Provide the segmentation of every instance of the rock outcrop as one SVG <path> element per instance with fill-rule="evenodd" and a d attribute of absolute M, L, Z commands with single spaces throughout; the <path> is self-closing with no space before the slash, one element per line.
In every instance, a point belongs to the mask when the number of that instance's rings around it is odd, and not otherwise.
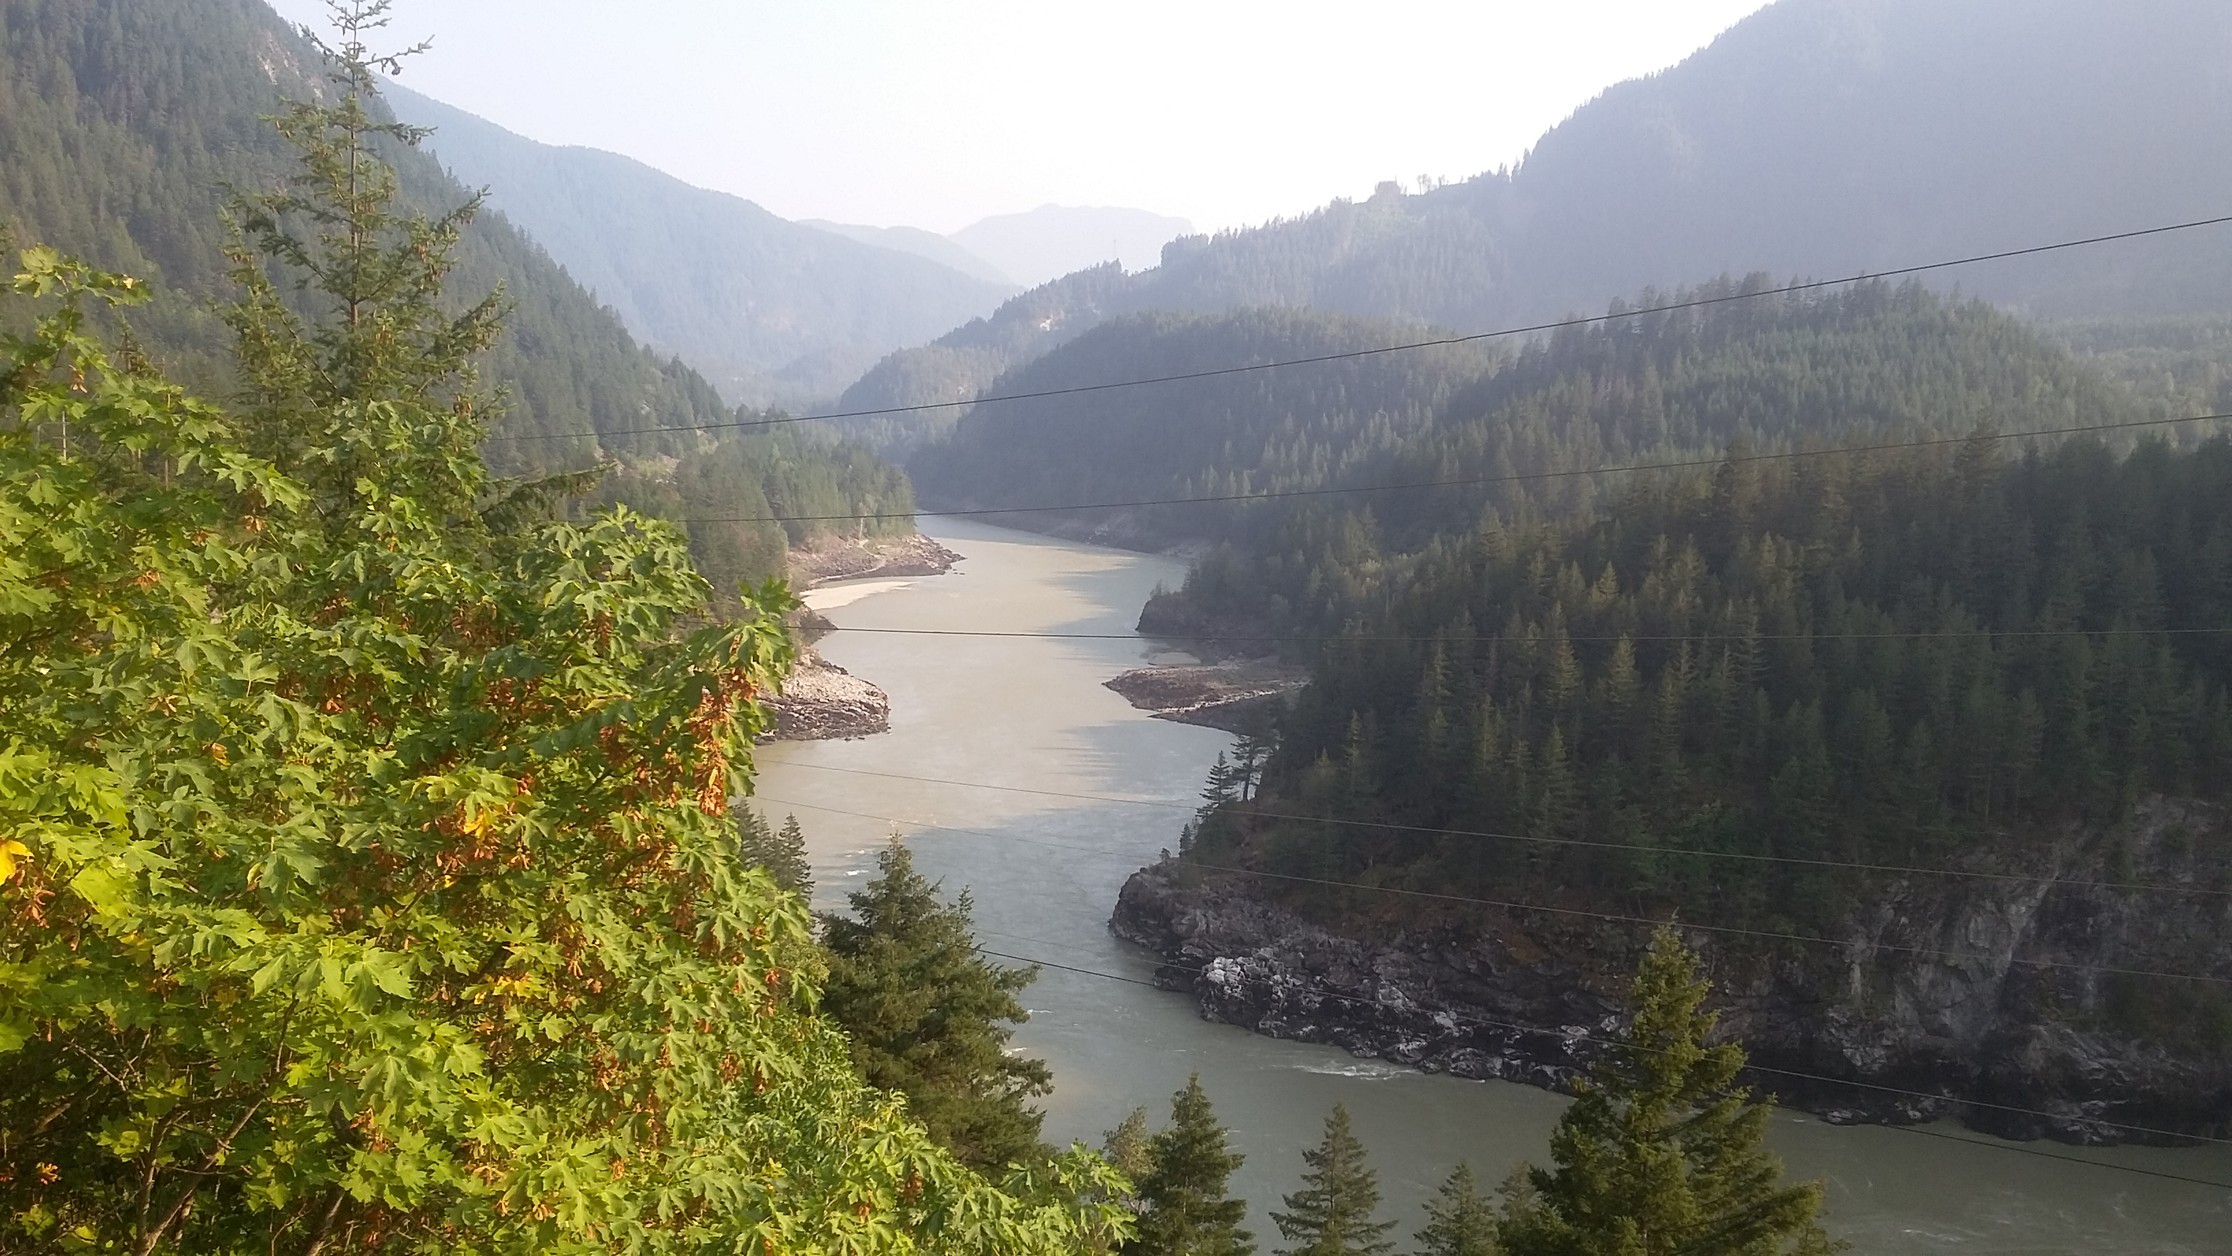
<path fill-rule="evenodd" d="M 2141 893 L 2076 874 L 2102 842 L 2072 840 L 2047 869 L 2018 876 L 1892 879 L 1834 943 L 1764 946 L 1755 939 L 1688 930 L 1715 981 L 1724 1032 L 1747 1046 L 1757 1088 L 1835 1121 L 1905 1123 L 1950 1116 L 1997 1135 L 2098 1144 L 2232 1133 L 2232 899 L 2225 887 L 2192 880 L 2195 842 L 2223 843 L 2223 817 L 2211 810 L 2157 799 L 2114 836 L 2132 877 L 2162 888 Z M 1494 912 L 1394 928 L 1385 914 L 1326 927 L 1267 897 L 1261 881 L 1168 862 L 1137 872 L 1124 886 L 1111 923 L 1116 934 L 1160 954 L 1165 987 L 1194 993 L 1204 1017 L 1277 1037 L 1319 1042 L 1433 1072 L 1563 1087 L 1622 1026 L 1621 995 L 1641 938 L 1636 927 L 1572 916 L 1546 921 Z"/>
<path fill-rule="evenodd" d="M 890 707 L 888 696 L 878 687 L 809 651 L 804 651 L 779 694 L 765 703 L 776 717 L 775 729 L 764 740 L 800 741 L 859 738 L 889 731 Z"/>
<path fill-rule="evenodd" d="M 1157 718 L 1242 734 L 1263 730 L 1279 706 L 1307 681 L 1306 672 L 1255 661 L 1200 664 L 1169 664 L 1129 670 L 1104 683 L 1138 709 L 1149 711 Z"/>
<path fill-rule="evenodd" d="M 918 533 L 902 537 L 877 538 L 868 540 L 824 539 L 809 547 L 793 550 L 788 558 L 796 587 L 810 588 L 842 580 L 921 577 L 947 573 L 963 556 Z"/>

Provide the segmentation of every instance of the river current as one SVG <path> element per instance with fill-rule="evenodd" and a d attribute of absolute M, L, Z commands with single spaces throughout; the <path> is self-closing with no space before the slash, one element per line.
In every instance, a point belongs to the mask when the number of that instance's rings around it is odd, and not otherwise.
<path fill-rule="evenodd" d="M 1189 996 L 1150 988 L 1153 959 L 1110 935 L 1105 924 L 1124 877 L 1173 845 L 1214 757 L 1231 744 L 1226 734 L 1149 718 L 1102 685 L 1119 672 L 1161 659 L 1150 642 L 935 633 L 1128 633 L 1151 590 L 1183 579 L 1181 563 L 960 521 L 925 519 L 923 531 L 966 557 L 945 577 L 831 586 L 808 597 L 843 628 L 908 630 L 904 633 L 836 632 L 821 652 L 890 693 L 892 731 L 856 741 L 779 744 L 761 750 L 756 804 L 775 817 L 796 813 L 808 835 L 820 908 L 835 910 L 870 871 L 877 847 L 896 831 L 949 894 L 970 893 L 982 946 L 1046 966 L 1024 999 L 1032 1014 L 1015 1041 L 1051 1065 L 1057 1088 L 1045 1102 L 1047 1140 L 1092 1142 L 1140 1104 L 1161 1125 L 1172 1094 L 1196 1071 L 1245 1160 L 1232 1188 L 1249 1199 L 1259 1251 L 1280 1246 L 1267 1212 L 1298 1185 L 1301 1148 L 1315 1144 L 1330 1106 L 1345 1102 L 1376 1168 L 1401 1251 L 1422 1222 L 1422 1203 L 1460 1159 L 1493 1184 L 1521 1159 L 1546 1160 L 1548 1135 L 1565 1100 L 1529 1086 L 1424 1075 L 1325 1047 L 1277 1041 L 1200 1019 Z M 1861 1254 L 2212 1253 L 2232 1252 L 2232 1189 L 2174 1179 L 2232 1184 L 2232 1147 L 2092 1149 L 1998 1142 L 1948 1124 L 1917 1130 L 1832 1127 L 1801 1113 L 1777 1112 L 1771 1139 L 1793 1175 L 1827 1182 L 1827 1225 Z"/>

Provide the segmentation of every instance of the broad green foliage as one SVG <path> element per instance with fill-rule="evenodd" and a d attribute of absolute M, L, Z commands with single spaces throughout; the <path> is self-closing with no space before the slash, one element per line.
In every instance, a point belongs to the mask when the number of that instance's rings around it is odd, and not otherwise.
<path fill-rule="evenodd" d="M 1250 1256 L 1255 1250 L 1251 1233 L 1242 1227 L 1247 1211 L 1246 1201 L 1227 1196 L 1229 1178 L 1245 1157 L 1228 1149 L 1226 1130 L 1217 1121 L 1197 1074 L 1173 1098 L 1170 1123 L 1149 1140 L 1144 1157 L 1149 1170 L 1137 1180 L 1138 1235 L 1135 1241 L 1119 1249 L 1131 1256 Z"/>
<path fill-rule="evenodd" d="M 879 853 L 876 878 L 848 899 L 855 916 L 826 916 L 824 940 L 830 960 L 822 1007 L 849 1035 L 856 1065 L 870 1084 L 908 1096 L 912 1113 L 962 1161 L 986 1171 L 1041 1161 L 1046 1153 L 1038 1138 L 1042 1115 L 1029 1101 L 1052 1091 L 1051 1073 L 1041 1060 L 1008 1054 L 1011 1027 L 1029 1016 L 1016 996 L 1038 976 L 1035 968 L 1004 969 L 977 954 L 967 892 L 949 906 L 914 868 L 908 848 L 895 839 Z"/>
<path fill-rule="evenodd" d="M 288 116 L 307 158 L 291 193 L 242 205 L 243 228 L 331 305 L 303 324 L 253 276 L 236 318 L 250 403 L 238 419 L 109 354 L 88 330 L 90 308 L 136 301 L 140 286 L 31 249 L 11 302 L 40 316 L 0 361 L 0 942 L 0 1248 L 122 1252 L 1058 1252 L 1078 1247 L 1114 1214 L 1075 1202 L 1120 1186 L 1081 1152 L 995 1188 L 936 1147 L 896 1099 L 859 1083 L 840 1032 L 814 1014 L 821 965 L 802 904 L 741 862 L 729 799 L 747 790 L 758 703 L 789 662 L 785 593 L 770 586 L 730 625 L 699 629 L 709 593 L 674 529 L 620 509 L 581 523 L 532 523 L 531 488 L 489 480 L 473 452 L 483 413 L 461 368 L 490 332 L 486 307 L 434 312 L 450 225 L 388 215 L 377 172 L 345 159 L 365 138 L 366 53 L 353 40 L 339 52 L 338 103 Z"/>
<path fill-rule="evenodd" d="M 1395 1222 L 1375 1219 L 1380 1201 L 1376 1173 L 1368 1166 L 1364 1147 L 1352 1132 L 1345 1105 L 1336 1104 L 1327 1120 L 1324 1138 L 1316 1148 L 1303 1150 L 1304 1170 L 1301 1190 L 1283 1197 L 1287 1211 L 1271 1214 L 1282 1235 L 1291 1246 L 1280 1249 L 1279 1256 L 1387 1256 L 1395 1247 L 1386 1237 Z"/>
<path fill-rule="evenodd" d="M 1707 1046 L 1716 1017 L 1702 1009 L 1708 989 L 1695 960 L 1671 930 L 1660 930 L 1635 974 L 1632 1026 L 1593 1068 L 1551 1138 L 1552 1169 L 1531 1172 L 1532 1192 L 1509 1197 L 1498 1230 L 1509 1256 L 1821 1256 L 1839 1250 L 1815 1221 L 1823 1193 L 1819 1183 L 1783 1186 L 1779 1161 L 1762 1148 L 1771 1108 L 1735 1084 L 1746 1057 L 1735 1043 Z"/>

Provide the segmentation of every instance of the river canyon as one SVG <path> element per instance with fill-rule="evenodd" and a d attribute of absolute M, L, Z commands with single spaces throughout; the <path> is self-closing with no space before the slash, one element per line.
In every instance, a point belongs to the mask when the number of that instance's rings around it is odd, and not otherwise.
<path fill-rule="evenodd" d="M 1154 957 L 1111 936 L 1106 923 L 1125 878 L 1176 842 L 1211 761 L 1232 742 L 1227 733 L 1151 718 L 1103 686 L 1119 672 L 1179 657 L 1128 634 L 1149 593 L 1183 578 L 1181 563 L 954 520 L 925 519 L 924 532 L 963 557 L 948 575 L 825 586 L 808 600 L 843 629 L 821 642 L 822 654 L 890 694 L 890 732 L 857 740 L 775 744 L 761 748 L 755 804 L 774 817 L 796 813 L 808 833 L 820 909 L 839 910 L 890 833 L 908 840 L 924 873 L 973 896 L 979 939 L 988 950 L 1048 965 L 1024 998 L 1032 1013 L 1016 1044 L 1052 1065 L 1057 1089 L 1045 1102 L 1047 1139 L 1095 1142 L 1137 1104 L 1160 1124 L 1172 1093 L 1196 1070 L 1247 1161 L 1232 1186 L 1249 1200 L 1260 1249 L 1278 1245 L 1267 1212 L 1290 1190 L 1332 1104 L 1346 1103 L 1375 1163 L 1404 1247 L 1432 1190 L 1460 1158 L 1493 1182 L 1521 1159 L 1543 1160 L 1563 1098 L 1525 1085 L 1427 1075 L 1325 1046 L 1274 1040 L 1201 1019 L 1191 996 L 1153 988 Z M 1825 1179 L 1829 1228 L 1864 1253 L 2215 1253 L 2232 1237 L 2232 1191 L 2179 1179 L 2232 1183 L 2232 1147 L 2093 1149 L 1999 1142 L 1949 1124 L 1916 1128 L 1836 1127 L 1796 1112 L 1779 1112 L 1772 1140 L 1794 1176 Z M 1112 634 L 1117 640 L 984 635 L 998 634 Z"/>

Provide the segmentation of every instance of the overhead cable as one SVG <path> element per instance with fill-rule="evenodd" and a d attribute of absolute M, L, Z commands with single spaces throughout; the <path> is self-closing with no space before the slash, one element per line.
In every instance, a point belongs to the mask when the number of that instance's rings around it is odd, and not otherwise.
<path fill-rule="evenodd" d="M 1688 643 L 1905 641 L 2054 638 L 2068 637 L 2199 636 L 2232 634 L 2232 624 L 2207 627 L 2001 630 L 1984 627 L 1966 630 L 1841 633 L 1784 633 L 1704 632 L 1684 634 L 1565 634 L 1555 639 L 1577 643 L 1683 644 Z M 849 634 L 1034 640 L 1149 641 L 1311 645 L 1351 643 L 1447 644 L 1464 639 L 1445 634 L 1423 635 L 1348 633 L 1291 635 L 1145 632 L 1115 633 L 867 627 L 833 624 L 831 630 Z M 1478 639 L 1524 644 L 1523 640 L 1499 635 Z M 1554 638 L 1543 636 L 1534 640 L 1548 645 Z"/>
<path fill-rule="evenodd" d="M 1760 853 L 1705 850 L 1653 844 L 1628 843 L 1407 824 L 1257 809 L 1239 813 L 1251 817 L 1421 835 L 1500 840 L 1547 846 L 1602 850 L 1618 853 L 1644 853 L 1905 876 L 1935 876 L 2092 890 L 2232 896 L 2232 890 L 2156 883 L 2132 883 L 1947 868 L 1868 863 Z M 1196 805 L 971 782 L 800 762 L 788 766 L 804 769 L 963 788 L 1187 812 L 1199 811 Z"/>
<path fill-rule="evenodd" d="M 767 515 L 679 518 L 668 521 L 681 524 L 859 522 L 919 518 L 951 518 L 1260 501 L 1562 480 L 1624 473 L 1712 468 L 1733 465 L 1952 446 L 1986 442 L 2088 434 L 2229 420 L 2232 413 L 2212 413 L 2005 432 L 1977 432 L 1956 436 L 1750 454 L 1733 454 L 1656 463 L 1628 464 L 1564 470 L 1461 477 L 1371 485 L 1332 486 L 1222 494 L 924 511 L 861 512 L 823 515 Z"/>
<path fill-rule="evenodd" d="M 1775 296 L 1789 295 L 1919 274 L 1938 270 L 2058 252 L 2232 223 L 2232 214 L 1866 272 L 1843 278 L 1813 280 L 1537 323 L 1338 352 L 1190 372 L 1026 392 L 796 416 L 785 415 L 703 424 L 615 429 L 602 432 L 530 433 L 489 437 L 491 441 L 600 438 L 681 432 L 750 429 L 800 423 L 917 413 L 990 403 L 1030 400 L 1253 373 L 1521 336 Z"/>
<path fill-rule="evenodd" d="M 1986 957 L 1935 948 L 1877 941 L 1862 941 L 1539 904 L 1282 873 L 1208 862 L 1184 855 L 1172 861 L 1178 865 L 1215 872 L 1324 887 L 1363 891 L 1453 904 L 1560 917 L 1596 920 L 1654 928 L 1671 924 L 1683 929 L 1727 936 L 1865 950 L 1959 963 L 1973 963 Z M 2011 957 L 2003 962 L 2038 969 L 2232 985 L 2232 977 Z M 1023 840 L 992 833 L 907 819 L 794 803 L 776 803 L 845 814 L 899 825 L 973 834 L 997 840 Z"/>

